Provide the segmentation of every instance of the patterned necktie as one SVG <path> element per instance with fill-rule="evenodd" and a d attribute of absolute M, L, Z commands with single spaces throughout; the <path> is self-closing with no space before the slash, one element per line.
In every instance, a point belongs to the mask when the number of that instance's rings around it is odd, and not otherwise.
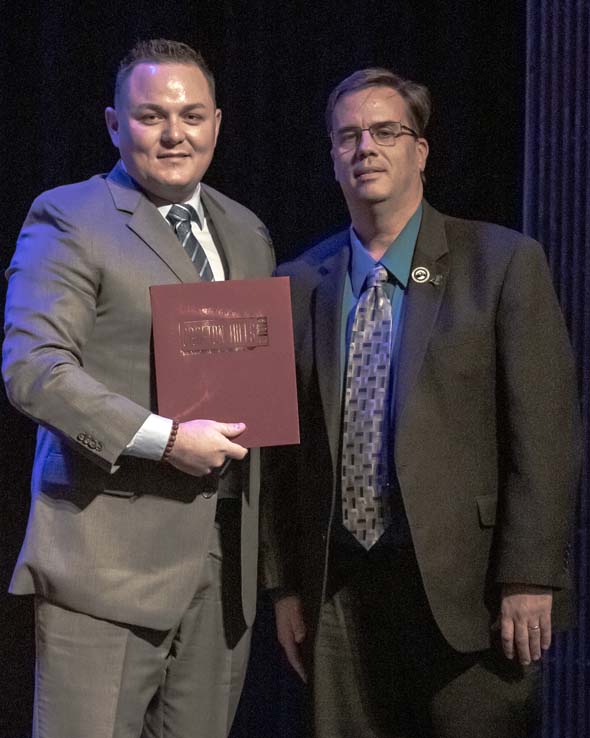
<path fill-rule="evenodd" d="M 377 265 L 366 279 L 366 287 L 357 304 L 351 335 L 347 368 L 343 417 L 342 466 L 342 504 L 343 524 L 367 550 L 379 539 L 391 520 L 387 499 L 384 495 L 388 484 L 388 450 L 386 424 L 389 419 L 389 404 L 388 399 L 391 357 L 392 307 L 383 285 L 387 280 L 387 269 Z"/>
<path fill-rule="evenodd" d="M 195 210 L 190 204 L 185 203 L 173 205 L 166 217 L 172 225 L 181 244 L 194 264 L 200 279 L 203 281 L 214 281 L 213 273 L 205 252 L 202 246 L 193 234 L 191 226 L 191 220 L 199 221 L 198 216 Z"/>

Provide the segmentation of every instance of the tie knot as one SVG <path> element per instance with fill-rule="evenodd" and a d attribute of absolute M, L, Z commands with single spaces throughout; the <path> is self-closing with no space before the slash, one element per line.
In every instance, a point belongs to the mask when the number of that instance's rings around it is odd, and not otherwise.
<path fill-rule="evenodd" d="M 199 220 L 196 212 L 192 205 L 186 203 L 181 204 L 176 204 L 171 207 L 166 217 L 173 226 L 176 226 L 180 222 L 188 223 L 192 220 L 198 222 Z"/>
<path fill-rule="evenodd" d="M 383 284 L 388 281 L 388 273 L 385 267 L 378 265 L 372 269 L 367 276 L 365 284 L 366 284 L 366 289 L 372 288 Z"/>

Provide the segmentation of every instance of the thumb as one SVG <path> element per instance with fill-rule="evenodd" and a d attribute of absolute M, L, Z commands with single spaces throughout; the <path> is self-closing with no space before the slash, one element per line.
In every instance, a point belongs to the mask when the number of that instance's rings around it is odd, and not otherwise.
<path fill-rule="evenodd" d="M 293 631 L 293 635 L 295 642 L 299 644 L 303 642 L 306 636 L 306 631 L 307 631 L 305 623 L 301 617 L 300 617 L 295 619 L 295 620 L 292 624 Z"/>
<path fill-rule="evenodd" d="M 246 428 L 245 423 L 240 422 L 238 423 L 219 423 L 217 428 L 220 433 L 225 436 L 229 438 L 233 438 L 237 436 L 243 432 Z"/>
<path fill-rule="evenodd" d="M 305 627 L 301 627 L 303 628 L 299 628 L 295 629 L 294 634 L 294 639 L 297 644 L 301 644 L 305 639 L 306 634 L 306 630 Z"/>

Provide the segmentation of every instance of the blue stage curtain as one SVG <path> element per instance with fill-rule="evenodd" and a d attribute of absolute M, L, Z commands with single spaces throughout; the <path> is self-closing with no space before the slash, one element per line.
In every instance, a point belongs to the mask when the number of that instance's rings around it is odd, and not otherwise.
<path fill-rule="evenodd" d="M 546 248 L 558 295 L 568 323 L 578 363 L 585 439 L 585 459 L 573 533 L 574 576 L 578 601 L 578 624 L 570 631 L 558 635 L 545 664 L 543 706 L 543 738 L 588 738 L 590 731 L 590 571 L 590 524 L 588 443 L 589 437 L 590 331 L 590 199 L 588 189 L 590 166 L 589 130 L 590 126 L 590 3 L 586 0 L 527 0 L 527 46 L 526 109 L 523 203 L 523 222 L 525 231 L 542 242 Z"/>

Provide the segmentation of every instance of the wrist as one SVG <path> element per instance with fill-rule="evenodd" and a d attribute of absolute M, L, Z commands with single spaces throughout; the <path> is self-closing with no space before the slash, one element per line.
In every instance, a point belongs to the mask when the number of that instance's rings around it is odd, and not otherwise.
<path fill-rule="evenodd" d="M 176 441 L 180 423 L 177 419 L 173 419 L 169 437 L 161 459 L 162 463 L 168 462 Z"/>

